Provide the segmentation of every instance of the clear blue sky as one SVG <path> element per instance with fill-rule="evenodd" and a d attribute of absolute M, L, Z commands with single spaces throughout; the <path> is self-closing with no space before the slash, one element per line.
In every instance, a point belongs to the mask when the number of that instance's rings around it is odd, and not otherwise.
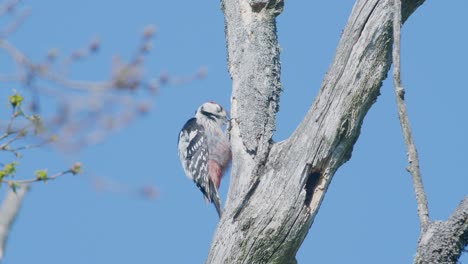
<path fill-rule="evenodd" d="M 226 69 L 224 23 L 219 1 L 91 1 L 43 1 L 25 1 L 25 5 L 31 7 L 32 15 L 10 40 L 33 58 L 41 58 L 50 47 L 57 47 L 65 53 L 83 46 L 94 36 L 100 36 L 103 46 L 98 56 L 76 66 L 72 76 L 91 79 L 107 76 L 112 55 L 118 53 L 127 58 L 133 51 L 143 27 L 147 24 L 157 24 L 158 32 L 148 63 L 147 74 L 166 71 L 176 75 L 189 75 L 204 65 L 208 70 L 207 78 L 184 85 L 164 87 L 156 99 L 151 114 L 110 137 L 104 142 L 73 155 L 61 153 L 49 149 L 25 153 L 20 172 L 28 175 L 38 168 L 48 168 L 51 172 L 61 170 L 77 159 L 83 163 L 85 172 L 109 178 L 133 186 L 155 184 L 160 196 L 151 201 L 120 194 L 95 191 L 90 185 L 88 175 L 64 177 L 48 184 L 35 184 L 27 198 L 11 233 L 6 250 L 5 264 L 46 263 L 50 264 L 135 263 L 203 263 L 217 222 L 216 213 L 212 206 L 205 204 L 199 191 L 184 175 L 177 157 L 176 145 L 179 129 L 200 104 L 208 100 L 217 101 L 229 109 L 230 87 L 231 83 Z M 366 117 L 351 159 L 337 172 L 313 225 L 297 256 L 300 263 L 411 263 L 418 236 L 418 221 L 410 177 L 405 170 L 406 158 L 395 107 L 391 83 L 387 80 L 381 90 L 381 95 Z M 448 1 L 428 1 L 404 24 L 402 42 L 403 81 L 407 91 L 407 101 L 415 139 L 419 149 L 420 161 L 432 219 L 445 219 L 468 192 L 468 175 L 466 168 L 468 142 L 467 105 L 468 37 L 466 33 L 468 2 L 463 0 Z M 287 137 L 301 120 L 312 101 L 331 60 L 339 37 L 352 7 L 352 1 L 335 1 L 286 1 L 284 13 L 278 17 L 278 31 L 281 48 L 283 91 L 275 139 L 281 140 Z M 225 177 L 221 189 L 222 197 L 226 195 L 229 177 Z M 468 263 L 466 253 L 461 263 Z M 0 71 L 7 66 L 3 60 Z"/>

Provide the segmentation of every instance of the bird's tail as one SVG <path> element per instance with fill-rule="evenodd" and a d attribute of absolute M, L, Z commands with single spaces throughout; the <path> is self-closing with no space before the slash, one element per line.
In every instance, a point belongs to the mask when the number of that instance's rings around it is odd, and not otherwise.
<path fill-rule="evenodd" d="M 221 217 L 223 212 L 221 206 L 221 201 L 218 195 L 216 193 L 216 195 L 212 200 L 217 212 L 219 216 L 220 219 Z"/>
<path fill-rule="evenodd" d="M 207 199 L 210 203 L 211 201 L 215 207 L 218 214 L 219 218 L 221 218 L 223 211 L 221 207 L 221 200 L 219 197 L 216 186 L 214 184 L 210 179 L 209 181 L 209 189 L 207 193 L 203 193 L 205 194 L 206 201 Z"/>

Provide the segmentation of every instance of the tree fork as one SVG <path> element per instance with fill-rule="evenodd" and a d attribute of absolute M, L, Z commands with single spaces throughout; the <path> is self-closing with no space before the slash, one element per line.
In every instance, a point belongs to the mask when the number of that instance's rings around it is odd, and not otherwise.
<path fill-rule="evenodd" d="M 334 174 L 339 167 L 350 158 L 353 146 L 358 137 L 363 118 L 379 94 L 379 90 L 391 64 L 392 23 L 393 19 L 393 0 L 375 1 L 357 0 L 343 33 L 331 65 L 323 81 L 319 92 L 305 118 L 288 139 L 278 143 L 272 143 L 272 138 L 281 89 L 279 51 L 276 33 L 275 17 L 282 11 L 283 1 L 253 0 L 224 0 L 221 5 L 225 15 L 228 67 L 233 83 L 231 102 L 231 142 L 233 150 L 233 162 L 231 180 L 224 214 L 217 227 L 206 263 L 296 263 L 295 256 L 313 221 Z M 403 20 L 407 18 L 423 1 L 404 1 L 402 11 Z"/>

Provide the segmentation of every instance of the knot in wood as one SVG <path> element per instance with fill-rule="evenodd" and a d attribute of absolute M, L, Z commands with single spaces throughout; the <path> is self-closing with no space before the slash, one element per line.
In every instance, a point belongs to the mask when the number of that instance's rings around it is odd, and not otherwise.
<path fill-rule="evenodd" d="M 249 4 L 251 7 L 253 12 L 258 13 L 262 11 L 264 9 L 274 9 L 275 16 L 282 12 L 282 9 L 284 5 L 284 0 L 249 0 Z"/>
<path fill-rule="evenodd" d="M 404 99 L 405 93 L 405 89 L 404 91 L 403 87 L 399 86 L 396 88 L 396 90 L 398 97 L 400 97 L 403 101 Z"/>

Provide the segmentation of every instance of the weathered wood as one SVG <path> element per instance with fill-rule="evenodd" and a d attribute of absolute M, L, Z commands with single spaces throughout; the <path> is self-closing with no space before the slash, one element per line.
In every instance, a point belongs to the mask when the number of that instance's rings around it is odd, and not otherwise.
<path fill-rule="evenodd" d="M 415 264 L 442 263 L 446 264 L 457 263 L 464 247 L 468 246 L 468 197 L 465 197 L 454 211 L 447 221 L 436 221 L 431 223 L 427 229 L 422 235 L 418 244 L 417 251 L 414 261 Z"/>
<path fill-rule="evenodd" d="M 281 86 L 279 79 L 280 72 L 279 53 L 276 35 L 275 18 L 282 11 L 283 0 L 224 0 L 222 6 L 225 16 L 228 57 L 228 67 L 233 83 L 231 103 L 231 141 L 233 149 L 233 163 L 231 179 L 225 211 L 217 227 L 206 263 L 296 263 L 295 255 L 307 233 L 320 207 L 321 202 L 336 170 L 350 158 L 353 146 L 358 137 L 363 118 L 379 94 L 379 90 L 391 64 L 393 1 L 357 0 L 343 33 L 333 61 L 324 79 L 320 90 L 305 118 L 292 135 L 285 141 L 273 144 L 272 139 Z M 403 6 L 404 18 L 408 17 L 423 1 L 406 1 Z"/>
<path fill-rule="evenodd" d="M 392 58 L 393 62 L 393 80 L 395 97 L 398 111 L 398 115 L 406 148 L 408 162 L 407 171 L 410 173 L 416 198 L 418 215 L 420 222 L 420 231 L 421 233 L 425 231 L 430 223 L 427 201 L 426 194 L 423 187 L 423 183 L 420 169 L 417 149 L 413 137 L 405 101 L 405 90 L 402 84 L 401 77 L 400 55 L 401 23 L 401 0 L 394 0 L 394 5 L 393 38 Z"/>

